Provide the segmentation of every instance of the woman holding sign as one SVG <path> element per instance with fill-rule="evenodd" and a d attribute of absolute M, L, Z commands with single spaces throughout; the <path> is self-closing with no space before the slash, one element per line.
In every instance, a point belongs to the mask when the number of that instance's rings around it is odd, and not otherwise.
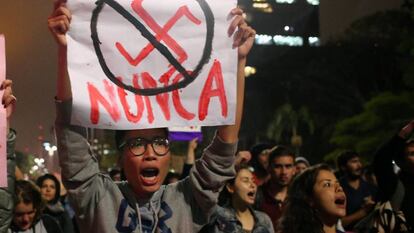
<path fill-rule="evenodd" d="M 205 151 L 201 159 L 195 162 L 194 168 L 190 173 L 189 177 L 174 184 L 162 186 L 163 181 L 168 171 L 170 156 L 169 149 L 168 132 L 167 128 L 157 128 L 117 131 L 116 136 L 117 145 L 121 155 L 121 166 L 128 181 L 116 185 L 109 177 L 100 173 L 97 161 L 94 156 L 87 140 L 85 128 L 70 125 L 72 92 L 67 73 L 66 46 L 66 33 L 70 27 L 71 13 L 63 2 L 58 2 L 54 11 L 49 19 L 49 27 L 56 40 L 59 47 L 59 68 L 57 84 L 57 117 L 56 124 L 60 162 L 62 169 L 62 177 L 74 206 L 81 232 L 175 232 L 179 233 L 192 232 L 198 232 L 203 225 L 207 224 L 218 197 L 218 191 L 226 181 L 234 177 L 234 170 L 233 165 L 241 119 L 244 94 L 244 69 L 246 62 L 246 57 L 253 44 L 255 31 L 247 25 L 242 16 L 242 11 L 236 8 L 230 12 L 234 17 L 227 34 L 234 35 L 234 47 L 238 47 L 237 88 L 237 104 L 235 125 L 218 126 L 217 133 L 211 144 Z"/>

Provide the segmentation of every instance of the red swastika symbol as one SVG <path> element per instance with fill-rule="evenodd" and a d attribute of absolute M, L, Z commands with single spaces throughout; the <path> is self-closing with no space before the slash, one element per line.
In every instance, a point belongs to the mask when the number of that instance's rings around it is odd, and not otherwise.
<path fill-rule="evenodd" d="M 176 24 L 178 20 L 185 16 L 196 25 L 200 25 L 201 21 L 194 16 L 189 10 L 187 6 L 183 6 L 179 8 L 172 18 L 170 18 L 166 24 L 162 28 L 143 7 L 142 4 L 143 0 L 134 0 L 131 5 L 133 9 L 155 33 L 155 37 L 159 43 L 162 39 L 167 46 L 171 49 L 178 55 L 178 59 L 177 59 L 180 64 L 184 62 L 188 58 L 187 54 L 184 50 L 168 33 L 171 28 Z M 134 58 L 128 53 L 121 43 L 117 42 L 116 46 L 119 51 L 131 65 L 136 66 L 143 60 L 154 50 L 154 46 L 150 43 L 149 43 L 142 49 L 138 55 Z M 169 74 L 172 70 L 167 71 Z M 175 69 L 172 67 L 173 71 Z"/>

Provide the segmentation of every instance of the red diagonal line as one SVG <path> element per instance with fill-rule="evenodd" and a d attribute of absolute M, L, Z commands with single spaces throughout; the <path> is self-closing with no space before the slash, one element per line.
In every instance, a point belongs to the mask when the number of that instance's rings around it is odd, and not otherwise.
<path fill-rule="evenodd" d="M 179 57 L 178 62 L 181 63 L 186 60 L 188 56 L 181 46 L 179 46 L 175 40 L 169 36 L 167 32 L 175 25 L 178 20 L 185 16 L 191 21 L 198 25 L 202 23 L 189 11 L 188 7 L 184 6 L 180 7 L 173 17 L 165 24 L 163 28 L 160 27 L 142 6 L 142 0 L 137 0 L 132 3 L 133 8 L 137 13 L 147 24 L 156 34 L 156 39 L 159 41 L 164 40 L 167 46 L 171 48 Z M 154 46 L 150 43 L 140 52 L 136 58 L 132 58 L 131 56 L 122 45 L 121 43 L 117 42 L 116 46 L 119 51 L 126 59 L 130 64 L 136 66 L 144 59 L 154 50 Z"/>

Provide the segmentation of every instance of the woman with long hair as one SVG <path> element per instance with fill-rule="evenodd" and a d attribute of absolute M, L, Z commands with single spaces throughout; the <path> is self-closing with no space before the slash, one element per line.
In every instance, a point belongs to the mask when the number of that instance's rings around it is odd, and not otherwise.
<path fill-rule="evenodd" d="M 222 206 L 217 205 L 212 219 L 208 225 L 203 228 L 200 232 L 211 233 L 229 232 L 258 233 L 272 233 L 274 232 L 271 220 L 265 213 L 251 209 L 253 204 L 254 204 L 257 187 L 255 183 L 253 174 L 247 165 L 242 164 L 236 169 L 237 171 L 236 177 L 228 182 L 220 196 L 220 203 Z"/>
<path fill-rule="evenodd" d="M 280 221 L 276 232 L 281 233 L 335 233 L 340 232 L 337 228 L 337 224 L 338 220 L 346 215 L 346 197 L 336 177 L 328 165 L 320 164 L 309 168 L 295 178 L 290 187 L 288 193 L 287 205 Z"/>

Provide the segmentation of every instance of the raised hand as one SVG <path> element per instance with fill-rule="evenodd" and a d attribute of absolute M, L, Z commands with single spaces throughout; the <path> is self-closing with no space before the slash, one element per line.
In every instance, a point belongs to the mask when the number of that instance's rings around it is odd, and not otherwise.
<path fill-rule="evenodd" d="M 71 20 L 71 14 L 66 5 L 65 1 L 56 1 L 54 6 L 54 10 L 48 19 L 48 27 L 49 29 L 53 35 L 58 45 L 66 47 L 67 46 L 66 33 L 69 29 Z"/>
<path fill-rule="evenodd" d="M 402 138 L 405 139 L 407 139 L 412 133 L 414 129 L 414 120 L 413 120 L 410 122 L 401 129 L 398 135 Z"/>
<path fill-rule="evenodd" d="M 9 119 L 11 116 L 15 107 L 16 100 L 17 100 L 15 96 L 13 95 L 12 86 L 12 81 L 8 79 L 4 80 L 0 87 L 0 90 L 4 90 L 3 96 L 2 99 L 2 103 L 7 112 L 7 118 Z"/>
<path fill-rule="evenodd" d="M 234 34 L 233 39 L 233 46 L 234 48 L 238 47 L 238 55 L 239 59 L 243 59 L 246 58 L 246 57 L 253 45 L 256 32 L 254 29 L 247 25 L 243 16 L 243 10 L 239 8 L 236 8 L 231 11 L 231 15 L 235 16 L 229 27 L 228 31 L 228 35 L 230 36 Z"/>

